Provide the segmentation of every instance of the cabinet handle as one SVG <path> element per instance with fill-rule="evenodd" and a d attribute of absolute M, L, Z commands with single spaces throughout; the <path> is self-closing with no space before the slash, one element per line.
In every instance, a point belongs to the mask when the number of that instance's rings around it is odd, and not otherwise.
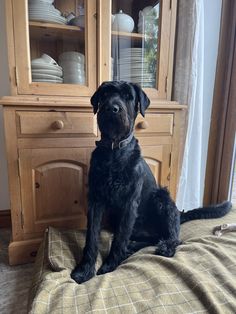
<path fill-rule="evenodd" d="M 57 120 L 53 122 L 51 126 L 53 129 L 58 130 L 65 128 L 64 127 L 64 122 L 61 120 Z"/>
<path fill-rule="evenodd" d="M 137 125 L 139 129 L 146 129 L 150 126 L 149 125 L 147 121 L 143 121 L 139 123 L 137 124 L 139 125 Z"/>

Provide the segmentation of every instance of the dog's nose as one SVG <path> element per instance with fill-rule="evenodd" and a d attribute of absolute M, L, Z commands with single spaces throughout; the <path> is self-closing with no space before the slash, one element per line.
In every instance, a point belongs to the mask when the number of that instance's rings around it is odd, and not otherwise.
<path fill-rule="evenodd" d="M 118 113 L 120 108 L 119 107 L 118 105 L 114 105 L 112 106 L 112 110 L 114 113 Z"/>
<path fill-rule="evenodd" d="M 120 111 L 120 107 L 118 105 L 114 104 L 109 106 L 105 109 L 108 111 L 112 111 L 114 113 L 118 113 Z"/>

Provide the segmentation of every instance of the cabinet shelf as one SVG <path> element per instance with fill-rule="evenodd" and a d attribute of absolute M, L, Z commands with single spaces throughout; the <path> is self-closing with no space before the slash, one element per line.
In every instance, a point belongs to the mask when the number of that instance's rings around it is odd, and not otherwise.
<path fill-rule="evenodd" d="M 128 37 L 142 39 L 144 38 L 144 34 L 138 33 L 123 32 L 117 31 L 112 31 L 112 35 L 115 36 L 119 36 Z"/>
<path fill-rule="evenodd" d="M 154 37 L 152 37 L 142 33 L 130 33 L 126 32 L 112 31 L 111 33 L 113 37 L 117 36 L 124 39 L 128 39 L 130 40 L 139 42 L 144 40 L 145 39 L 150 39 Z"/>
<path fill-rule="evenodd" d="M 47 23 L 40 22 L 34 21 L 29 21 L 29 23 L 30 35 L 34 38 L 63 39 L 76 39 L 81 38 L 79 39 L 84 40 L 84 31 L 82 28 L 75 26 L 61 24 Z"/>

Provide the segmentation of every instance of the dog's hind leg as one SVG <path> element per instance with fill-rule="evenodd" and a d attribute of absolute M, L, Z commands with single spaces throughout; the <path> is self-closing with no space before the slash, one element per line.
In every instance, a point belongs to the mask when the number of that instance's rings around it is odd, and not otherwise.
<path fill-rule="evenodd" d="M 156 242 L 156 254 L 163 256 L 170 257 L 174 256 L 177 247 L 181 242 L 179 241 L 180 219 L 179 212 L 174 202 L 171 198 L 168 191 L 164 187 L 159 189 L 153 193 L 151 201 L 152 211 L 152 219 L 154 222 L 154 216 L 156 213 L 156 223 L 152 223 L 156 226 L 157 235 Z"/>
<path fill-rule="evenodd" d="M 86 238 L 86 243 L 83 252 L 83 256 L 81 261 L 74 269 L 71 274 L 71 278 L 75 280 L 78 283 L 82 283 L 92 278 L 95 274 L 95 266 L 96 260 L 98 253 L 98 239 L 100 232 L 101 226 L 101 222 L 104 210 L 104 206 L 102 204 L 94 203 L 90 202 L 89 206 L 88 215 L 87 231 Z"/>

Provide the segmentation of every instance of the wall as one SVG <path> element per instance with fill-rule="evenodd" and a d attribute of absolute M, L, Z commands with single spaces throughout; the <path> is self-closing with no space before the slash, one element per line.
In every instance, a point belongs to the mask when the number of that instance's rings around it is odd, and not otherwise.
<path fill-rule="evenodd" d="M 4 1 L 2 0 L 0 2 L 0 61 L 0 96 L 10 95 L 10 88 L 8 70 L 7 47 L 6 39 L 5 16 L 5 10 Z M 5 147 L 4 141 L 3 120 L 2 112 L 2 108 L 0 105 L 0 210 L 8 209 L 10 208 L 9 193 L 8 188 L 7 167 Z"/>

